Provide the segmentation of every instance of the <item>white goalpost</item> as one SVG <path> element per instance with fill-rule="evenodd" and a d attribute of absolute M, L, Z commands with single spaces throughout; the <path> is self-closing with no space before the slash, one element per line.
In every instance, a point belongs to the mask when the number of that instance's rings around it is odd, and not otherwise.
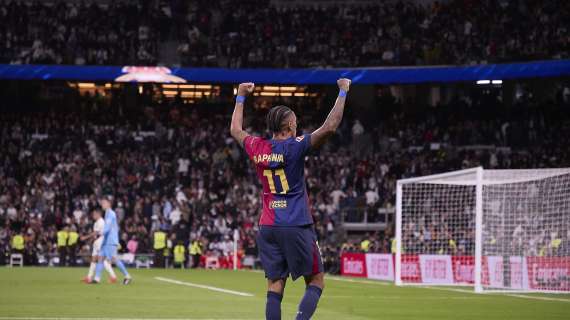
<path fill-rule="evenodd" d="M 454 285 L 473 286 L 476 292 L 541 292 L 570 293 L 570 168 L 518 170 L 487 170 L 479 167 L 428 176 L 398 180 L 396 202 L 396 232 L 395 285 Z"/>

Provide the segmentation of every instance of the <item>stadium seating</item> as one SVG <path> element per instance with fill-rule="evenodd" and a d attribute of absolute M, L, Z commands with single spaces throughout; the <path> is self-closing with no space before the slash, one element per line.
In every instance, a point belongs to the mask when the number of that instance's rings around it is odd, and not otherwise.
<path fill-rule="evenodd" d="M 492 1 L 468 5 L 459 0 L 439 2 L 424 5 L 422 1 L 384 1 L 371 5 L 278 7 L 270 1 L 174 1 L 110 2 L 109 6 L 96 2 L 64 1 L 53 3 L 38 0 L 22 2 L 11 1 L 0 3 L 0 63 L 39 64 L 84 64 L 115 65 L 156 64 L 239 68 L 248 67 L 342 67 L 453 64 L 473 64 L 498 62 L 569 58 L 568 30 L 565 19 L 570 13 L 569 2 L 550 0 L 545 1 L 527 0 L 518 2 Z M 55 19 L 42 19 L 47 16 Z"/>

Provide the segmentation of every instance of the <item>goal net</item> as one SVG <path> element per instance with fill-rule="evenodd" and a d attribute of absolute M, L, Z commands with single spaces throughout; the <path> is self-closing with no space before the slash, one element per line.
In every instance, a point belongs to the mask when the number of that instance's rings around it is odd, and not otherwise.
<path fill-rule="evenodd" d="M 441 174 L 401 180 L 397 182 L 395 279 L 396 285 L 473 285 L 475 291 L 570 292 L 570 168 L 559 169 L 507 170 L 485 170 L 481 167 Z"/>

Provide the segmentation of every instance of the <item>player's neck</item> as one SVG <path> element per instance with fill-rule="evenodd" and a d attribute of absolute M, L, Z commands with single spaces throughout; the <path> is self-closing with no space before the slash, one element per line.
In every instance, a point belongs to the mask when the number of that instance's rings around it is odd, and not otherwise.
<path fill-rule="evenodd" d="M 285 140 L 290 138 L 293 136 L 289 133 L 276 133 L 278 134 L 274 134 L 272 138 L 274 140 Z"/>

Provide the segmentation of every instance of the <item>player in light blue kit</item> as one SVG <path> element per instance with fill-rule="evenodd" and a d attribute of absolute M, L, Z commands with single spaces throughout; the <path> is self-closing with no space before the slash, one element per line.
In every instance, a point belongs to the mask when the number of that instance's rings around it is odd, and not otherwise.
<path fill-rule="evenodd" d="M 116 214 L 112 209 L 112 205 L 110 197 L 104 197 L 99 200 L 101 206 L 105 212 L 105 225 L 103 231 L 103 240 L 100 257 L 96 269 L 96 273 L 95 277 L 91 283 L 99 283 L 101 274 L 104 267 L 103 261 L 106 259 L 111 263 L 115 263 L 124 276 L 123 284 L 129 284 L 132 279 L 122 261 L 117 257 L 117 253 L 119 242 L 119 229 Z"/>

